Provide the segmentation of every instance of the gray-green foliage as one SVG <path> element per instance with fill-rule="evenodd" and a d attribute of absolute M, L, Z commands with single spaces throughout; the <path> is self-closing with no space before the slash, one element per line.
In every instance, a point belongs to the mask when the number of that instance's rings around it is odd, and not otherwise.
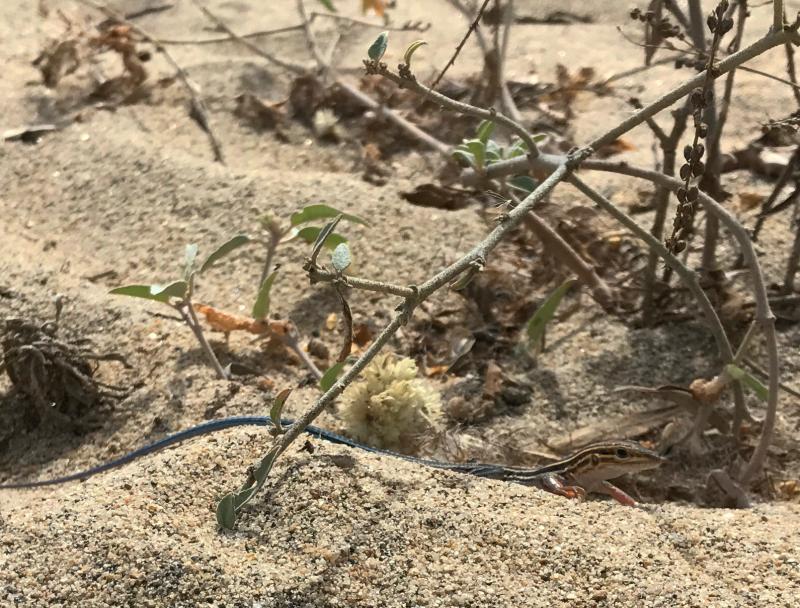
<path fill-rule="evenodd" d="M 523 156 L 528 153 L 528 148 L 524 141 L 517 138 L 508 146 L 501 146 L 495 140 L 491 139 L 495 126 L 494 121 L 484 120 L 477 127 L 475 137 L 463 140 L 453 151 L 453 156 L 458 160 L 477 171 L 481 172 L 493 164 L 501 161 Z M 510 177 L 508 181 L 509 186 L 527 195 L 536 187 L 537 182 L 527 175 Z M 532 137 L 537 143 L 545 139 L 547 135 L 539 134 Z"/>

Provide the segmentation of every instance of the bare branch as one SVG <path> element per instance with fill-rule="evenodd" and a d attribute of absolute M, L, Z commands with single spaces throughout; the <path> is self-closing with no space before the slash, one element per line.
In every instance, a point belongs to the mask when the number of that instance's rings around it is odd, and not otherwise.
<path fill-rule="evenodd" d="M 449 68 L 454 64 L 464 45 L 472 33 L 475 31 L 479 24 L 481 18 L 490 0 L 484 0 L 482 5 L 479 9 L 477 14 L 468 29 L 463 38 L 457 46 L 454 53 L 443 69 L 430 86 L 431 89 L 435 89 Z"/>

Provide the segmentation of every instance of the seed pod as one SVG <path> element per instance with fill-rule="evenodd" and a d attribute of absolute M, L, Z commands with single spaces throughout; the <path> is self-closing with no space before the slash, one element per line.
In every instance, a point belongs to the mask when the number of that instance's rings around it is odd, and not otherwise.
<path fill-rule="evenodd" d="M 686 199 L 687 192 L 685 188 L 681 187 L 677 191 L 676 195 L 679 202 L 683 203 Z"/>
<path fill-rule="evenodd" d="M 690 103 L 694 108 L 698 108 L 703 106 L 703 90 L 700 88 L 695 88 L 690 95 Z"/>
<path fill-rule="evenodd" d="M 705 170 L 705 166 L 703 162 L 699 161 L 692 166 L 692 174 L 694 177 L 698 177 L 702 175 Z"/>
<path fill-rule="evenodd" d="M 679 171 L 679 175 L 682 180 L 687 180 L 690 176 L 691 169 L 690 168 L 688 164 L 684 164 L 680 169 Z"/>
<path fill-rule="evenodd" d="M 673 245 L 673 252 L 674 254 L 678 254 L 682 252 L 686 247 L 686 241 L 684 240 L 676 240 Z"/>
<path fill-rule="evenodd" d="M 630 18 L 635 20 L 640 18 L 641 14 L 641 10 L 637 7 L 632 9 L 631 9 L 629 13 Z"/>
<path fill-rule="evenodd" d="M 699 193 L 699 191 L 697 187 L 694 186 L 690 188 L 686 194 L 686 197 L 687 201 L 692 202 L 696 201 L 698 197 Z"/>
<path fill-rule="evenodd" d="M 709 29 L 712 33 L 715 32 L 718 23 L 717 18 L 713 13 L 708 15 L 707 21 L 707 25 Z"/>
<path fill-rule="evenodd" d="M 685 160 L 690 161 L 692 157 L 692 153 L 693 149 L 691 145 L 686 145 L 683 151 L 684 156 Z"/>
<path fill-rule="evenodd" d="M 699 137 L 704 138 L 707 136 L 708 132 L 708 126 L 705 124 L 701 124 L 697 126 L 697 132 L 699 136 Z"/>
<path fill-rule="evenodd" d="M 693 158 L 694 160 L 698 160 L 702 158 L 704 154 L 705 150 L 705 148 L 703 144 L 702 143 L 698 143 L 695 147 L 693 153 Z"/>
<path fill-rule="evenodd" d="M 733 21 L 731 18 L 723 19 L 720 25 L 720 34 L 721 36 L 725 34 L 732 29 L 733 25 Z"/>
<path fill-rule="evenodd" d="M 716 8 L 716 13 L 717 17 L 721 19 L 729 8 L 729 4 L 728 0 L 721 0 Z"/>

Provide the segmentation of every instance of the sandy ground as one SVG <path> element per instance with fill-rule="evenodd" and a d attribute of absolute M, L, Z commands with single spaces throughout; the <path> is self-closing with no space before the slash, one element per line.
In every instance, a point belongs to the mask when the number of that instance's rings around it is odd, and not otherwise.
<path fill-rule="evenodd" d="M 52 489 L 0 492 L 0 605 L 34 606 L 800 606 L 800 504 L 757 497 L 757 506 L 747 511 L 702 508 L 674 501 L 628 509 L 599 499 L 579 505 L 530 489 L 457 476 L 314 441 L 313 454 L 295 447 L 278 462 L 270 488 L 248 506 L 235 532 L 219 532 L 213 516 L 216 500 L 242 483 L 246 466 L 264 453 L 266 434 L 241 428 L 199 439 L 88 481 Z M 362 181 L 359 151 L 351 145 L 318 145 L 305 127 L 291 126 L 287 143 L 252 131 L 233 116 L 234 98 L 245 89 L 271 100 L 285 99 L 289 78 L 232 45 L 174 47 L 174 55 L 201 87 L 226 154 L 227 166 L 214 163 L 204 134 L 186 116 L 186 97 L 177 84 L 164 88 L 150 102 L 104 110 L 81 107 L 74 80 L 54 91 L 45 88 L 32 62 L 47 39 L 63 31 L 56 16 L 38 17 L 35 2 L 8 0 L 0 5 L 0 129 L 49 121 L 64 111 L 81 110 L 81 120 L 31 146 L 13 141 L 0 145 L 0 316 L 52 319 L 55 294 L 64 295 L 62 325 L 105 350 L 125 353 L 132 370 L 103 365 L 103 379 L 135 387 L 129 397 L 101 411 L 103 423 L 86 435 L 14 427 L 17 398 L 3 398 L 0 470 L 4 479 L 44 478 L 100 463 L 151 440 L 212 417 L 265 413 L 270 393 L 249 379 L 233 385 L 215 379 L 186 327 L 154 314 L 155 305 L 108 297 L 107 290 L 119 284 L 164 280 L 178 272 L 185 242 L 199 242 L 205 250 L 233 234 L 256 231 L 258 214 L 285 217 L 301 206 L 323 201 L 369 217 L 376 228 L 348 227 L 358 274 L 408 284 L 422 280 L 477 242 L 487 228 L 475 209 L 447 212 L 408 205 L 398 193 L 433 179 L 439 160 L 420 149 L 392 157 L 393 182 L 380 188 Z M 531 403 L 514 415 L 452 432 L 485 447 L 503 436 L 534 451 L 545 448 L 547 438 L 616 415 L 653 407 L 652 403 L 622 398 L 612 390 L 621 384 L 679 384 L 714 371 L 713 342 L 697 322 L 637 330 L 590 307 L 554 329 L 550 340 L 559 344 L 531 374 Z M 594 5 L 595 24 L 517 27 L 509 77 L 551 79 L 556 64 L 591 65 L 608 75 L 641 64 L 640 51 L 621 42 L 616 25 L 628 25 L 624 3 Z M 319 330 L 339 304 L 330 289 L 309 286 L 300 269 L 306 249 L 293 242 L 280 253 L 286 279 L 276 284 L 273 312 L 293 319 L 305 336 Z M 625 95 L 652 99 L 687 75 L 665 67 L 623 82 L 622 97 L 581 95 L 576 101 L 575 139 L 585 141 L 628 113 Z M 724 148 L 740 147 L 753 139 L 762 121 L 785 115 L 794 102 L 789 90 L 741 72 Z M 248 312 L 263 254 L 250 248 L 198 284 L 202 300 L 242 314 Z M 422 18 L 434 22 L 417 68 L 421 73 L 444 64 L 466 25 L 443 3 L 401 2 L 395 20 Z M 798 479 L 800 403 L 785 395 L 768 478 Z M 247 2 L 208 2 L 238 32 L 296 24 L 294 4 L 285 0 L 257 10 Z M 200 12 L 185 0 L 168 12 L 141 19 L 141 26 L 164 38 L 200 38 L 211 35 Z M 761 247 L 769 280 L 778 281 L 791 234 L 787 221 L 774 221 Z M 800 384 L 800 336 L 796 324 L 779 328 L 784 382 Z M 351 304 L 358 315 L 384 322 L 396 304 L 390 298 L 352 294 Z M 375 32 L 355 30 L 342 39 L 340 65 L 354 70 Z M 636 187 L 619 178 L 592 175 L 592 183 L 621 205 L 637 201 Z M 224 356 L 264 363 L 258 347 L 234 333 L 226 352 L 218 334 L 212 339 Z M 277 357 L 268 374 L 277 387 L 294 385 L 306 375 L 296 363 Z M 651 135 L 641 127 L 630 134 L 632 163 L 652 164 Z M 284 57 L 307 57 L 304 38 L 294 33 L 264 45 Z M 693 463 L 667 465 L 661 493 L 646 485 L 644 497 L 667 496 Z M 728 188 L 769 192 L 769 183 L 741 171 L 726 177 Z M 586 2 L 516 3 L 521 14 L 545 14 L 551 6 L 581 12 Z M 302 412 L 319 393 L 311 385 L 294 392 L 288 413 Z M 782 74 L 784 58 L 777 50 L 752 62 L 755 67 Z M 749 41 L 767 29 L 768 8 L 754 9 Z M 468 47 L 453 74 L 467 75 L 479 54 Z M 147 66 L 158 77 L 172 72 L 157 58 Z M 52 3 L 73 16 L 86 14 L 70 3 Z M 573 202 L 576 193 L 559 189 L 556 202 Z M 394 35 L 398 49 L 420 34 Z M 336 417 L 326 412 L 320 423 L 337 428 Z M 356 11 L 355 3 L 338 0 L 345 12 Z M 337 335 L 320 335 L 335 349 Z"/>

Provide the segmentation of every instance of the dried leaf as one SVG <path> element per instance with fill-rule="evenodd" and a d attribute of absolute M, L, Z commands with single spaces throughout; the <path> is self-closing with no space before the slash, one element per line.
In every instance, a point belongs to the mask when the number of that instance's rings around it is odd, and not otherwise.
<path fill-rule="evenodd" d="M 764 195 L 754 192 L 746 192 L 738 192 L 739 204 L 740 211 L 748 211 L 753 209 L 762 205 L 765 199 Z"/>
<path fill-rule="evenodd" d="M 330 313 L 326 319 L 325 325 L 328 331 L 332 331 L 336 328 L 338 321 L 338 317 L 336 313 Z"/>

